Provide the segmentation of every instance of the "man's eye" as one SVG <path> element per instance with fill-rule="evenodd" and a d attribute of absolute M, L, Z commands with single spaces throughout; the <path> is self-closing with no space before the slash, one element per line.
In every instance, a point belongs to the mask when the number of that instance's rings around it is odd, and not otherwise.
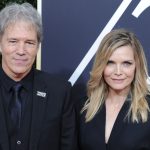
<path fill-rule="evenodd" d="M 10 40 L 9 43 L 16 43 L 16 41 L 14 40 Z"/>
<path fill-rule="evenodd" d="M 34 45 L 34 43 L 32 42 L 27 42 L 27 44 Z"/>
<path fill-rule="evenodd" d="M 25 43 L 29 44 L 27 45 L 36 45 L 36 42 L 29 41 Z"/>

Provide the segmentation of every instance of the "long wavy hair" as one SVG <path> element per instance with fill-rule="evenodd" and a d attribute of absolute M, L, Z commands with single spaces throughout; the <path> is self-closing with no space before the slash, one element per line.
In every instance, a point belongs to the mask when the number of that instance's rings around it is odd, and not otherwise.
<path fill-rule="evenodd" d="M 131 84 L 131 90 L 130 88 L 131 96 L 131 104 L 129 109 L 127 115 L 131 120 L 132 122 L 136 122 L 138 123 L 139 121 L 146 122 L 148 118 L 148 113 L 150 110 L 147 102 L 146 97 L 149 93 L 149 88 L 147 83 L 148 73 L 147 66 L 147 62 L 145 56 L 144 51 L 141 44 L 134 33 L 126 30 L 124 29 L 115 29 L 117 30 L 113 30 L 105 36 L 100 44 L 100 45 L 96 54 L 95 59 L 92 70 L 91 70 L 90 74 L 90 78 L 87 84 L 87 92 L 88 98 L 81 112 L 86 111 L 86 117 L 85 115 L 86 122 L 92 120 L 98 111 L 102 106 L 104 104 L 108 94 L 108 86 L 105 81 L 103 77 L 103 73 L 109 59 L 113 52 L 118 48 L 122 46 L 130 46 L 133 50 L 136 66 L 135 74 L 134 79 Z"/>

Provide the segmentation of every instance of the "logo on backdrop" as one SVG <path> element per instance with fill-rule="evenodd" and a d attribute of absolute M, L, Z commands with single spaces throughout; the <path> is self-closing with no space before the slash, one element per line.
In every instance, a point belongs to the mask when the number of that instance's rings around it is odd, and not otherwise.
<path fill-rule="evenodd" d="M 109 32 L 112 30 L 119 20 L 133 0 L 123 0 L 122 2 L 116 10 L 104 28 L 101 32 L 97 39 L 96 40 L 86 54 L 82 60 L 73 73 L 69 79 L 70 83 L 71 82 L 73 86 L 82 73 L 91 60 L 95 54 L 98 48 L 99 44 L 104 36 Z M 133 11 L 132 14 L 134 17 L 138 18 L 150 5 L 150 0 L 141 0 Z"/>

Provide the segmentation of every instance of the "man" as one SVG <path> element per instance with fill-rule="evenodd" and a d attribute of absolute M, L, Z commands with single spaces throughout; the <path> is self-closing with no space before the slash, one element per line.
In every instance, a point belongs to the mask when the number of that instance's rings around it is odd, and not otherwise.
<path fill-rule="evenodd" d="M 70 99 L 70 84 L 41 71 L 37 70 L 32 67 L 35 60 L 42 37 L 42 25 L 40 16 L 34 8 L 28 3 L 22 4 L 12 4 L 5 7 L 0 13 L 0 46 L 2 57 L 2 65 L 0 71 L 0 150 L 67 150 L 71 150 L 74 148 L 75 138 L 75 129 L 73 104 Z"/>

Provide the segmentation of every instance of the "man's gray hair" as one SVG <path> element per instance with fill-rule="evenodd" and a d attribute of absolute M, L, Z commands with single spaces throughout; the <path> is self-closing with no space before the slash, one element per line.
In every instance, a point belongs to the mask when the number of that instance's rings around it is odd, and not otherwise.
<path fill-rule="evenodd" d="M 0 37 L 2 36 L 5 31 L 5 30 L 10 24 L 15 23 L 19 21 L 23 21 L 31 23 L 35 28 L 37 32 L 37 37 L 39 44 L 42 40 L 42 35 L 43 37 L 42 28 L 42 22 L 41 17 L 37 11 L 31 4 L 27 3 L 20 4 L 14 3 L 10 3 L 12 4 L 9 4 L 4 8 L 0 11 Z"/>

